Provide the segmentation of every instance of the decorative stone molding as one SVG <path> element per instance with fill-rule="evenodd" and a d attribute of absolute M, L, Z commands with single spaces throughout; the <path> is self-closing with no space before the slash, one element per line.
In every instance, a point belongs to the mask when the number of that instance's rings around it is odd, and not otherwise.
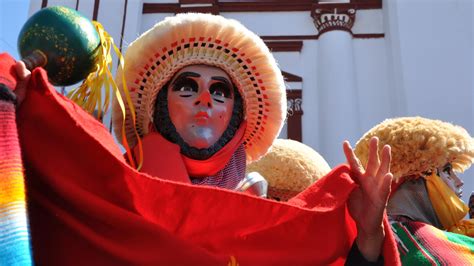
<path fill-rule="evenodd" d="M 299 41 L 292 40 L 294 41 L 277 40 L 279 41 L 265 41 L 265 43 L 269 49 L 273 52 L 301 52 L 303 44 L 303 41 L 299 40 Z"/>
<path fill-rule="evenodd" d="M 318 34 L 314 35 L 281 35 L 263 36 L 259 36 L 265 41 L 283 41 L 287 40 L 289 41 L 300 40 L 304 41 L 305 40 L 318 40 L 320 36 L 321 35 Z M 385 38 L 385 34 L 383 33 L 353 33 L 352 35 L 354 39 L 372 39 Z"/>
<path fill-rule="evenodd" d="M 177 4 L 176 0 L 165 0 L 154 3 L 143 3 L 143 14 L 156 13 L 182 13 L 187 11 L 187 9 L 183 9 L 183 5 L 203 4 L 204 3 L 210 4 L 214 7 L 213 11 L 218 13 L 223 12 L 278 12 L 283 11 L 287 12 L 298 11 L 313 11 L 318 8 L 329 8 L 348 9 L 353 8 L 360 10 L 382 9 L 382 0 L 352 0 L 348 3 L 329 3 L 319 4 L 317 0 L 179 0 Z"/>
<path fill-rule="evenodd" d="M 287 121 L 287 138 L 295 140 L 302 142 L 302 117 L 303 113 L 302 106 L 302 90 L 300 89 L 288 90 L 287 91 L 288 116 Z"/>
<path fill-rule="evenodd" d="M 281 72 L 283 76 L 285 81 L 288 82 L 302 82 L 302 77 L 290 73 L 282 70 Z"/>
<path fill-rule="evenodd" d="M 289 115 L 295 114 L 299 114 L 301 115 L 303 114 L 302 105 L 302 91 L 300 90 L 287 90 L 287 107 Z"/>
<path fill-rule="evenodd" d="M 325 32 L 335 30 L 341 30 L 350 32 L 350 34 L 355 21 L 356 9 L 352 8 L 345 9 L 335 8 L 315 8 L 311 13 L 312 18 L 315 25 L 320 35 Z"/>
<path fill-rule="evenodd" d="M 293 114 L 301 112 L 302 114 L 302 100 L 301 98 L 297 98 L 295 99 L 287 99 L 288 109 L 289 114 Z"/>

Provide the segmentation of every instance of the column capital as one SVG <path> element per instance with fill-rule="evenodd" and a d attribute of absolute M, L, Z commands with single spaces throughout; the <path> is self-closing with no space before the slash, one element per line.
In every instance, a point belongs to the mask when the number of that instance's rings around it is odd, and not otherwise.
<path fill-rule="evenodd" d="M 356 16 L 356 8 L 321 8 L 320 6 L 312 9 L 311 14 L 314 23 L 320 35 L 328 31 L 337 30 L 348 31 L 350 34 L 354 24 Z"/>

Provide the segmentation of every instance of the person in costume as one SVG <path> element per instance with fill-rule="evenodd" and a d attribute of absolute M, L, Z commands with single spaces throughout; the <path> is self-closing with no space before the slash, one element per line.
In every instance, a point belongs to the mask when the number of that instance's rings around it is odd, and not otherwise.
<path fill-rule="evenodd" d="M 299 193 L 303 191 L 312 184 L 329 173 L 331 169 L 325 159 L 316 151 L 310 147 L 298 141 L 287 139 L 276 139 L 268 152 L 260 160 L 253 162 L 247 166 L 247 173 L 257 172 L 263 176 L 268 182 L 268 198 L 280 201 L 288 201 Z"/>
<path fill-rule="evenodd" d="M 229 259 L 240 261 L 262 265 L 269 252 L 278 250 L 271 241 L 262 246 L 262 238 L 279 232 L 281 237 L 294 239 L 291 252 L 278 253 L 284 266 L 289 260 L 301 265 L 316 262 L 341 263 L 348 257 L 348 263 L 383 263 L 381 255 L 383 244 L 385 260 L 396 263 L 390 248 L 392 239 L 383 218 L 385 205 L 390 189 L 391 175 L 389 171 L 390 148 L 385 146 L 379 161 L 376 137 L 371 142 L 372 161 L 364 168 L 360 166 L 348 142 L 343 145 L 350 167 L 344 166 L 335 169 L 317 186 L 312 186 L 284 205 L 206 187 L 197 188 L 191 184 L 218 187 L 233 190 L 245 176 L 245 164 L 264 156 L 280 131 L 286 114 L 285 83 L 273 57 L 261 39 L 236 21 L 208 14 L 180 14 L 160 22 L 133 42 L 127 50 L 124 70 L 119 70 L 117 80 L 125 96 L 128 87 L 132 104 L 122 109 L 119 100 L 114 103 L 113 116 L 116 135 L 130 146 L 141 173 L 131 170 L 117 154 L 116 147 L 110 146 L 110 139 L 96 123 L 70 103 L 51 92 L 40 69 L 34 71 L 29 86 L 41 86 L 48 96 L 28 90 L 27 97 L 21 96 L 26 88 L 19 85 L 15 91 L 21 103 L 19 133 L 28 163 L 27 172 L 36 177 L 28 188 L 32 195 L 31 220 L 34 246 L 38 248 L 36 255 L 42 261 L 60 262 L 76 254 L 99 261 L 142 262 L 199 261 L 213 264 Z M 47 136 L 40 142 L 32 142 L 25 129 L 37 126 L 39 119 L 52 128 L 69 121 L 63 130 L 74 133 L 68 141 L 69 145 L 86 149 L 92 153 L 67 153 L 67 162 L 54 171 L 29 151 L 36 145 L 48 145 L 50 141 Z M 341 234 L 341 240 L 325 243 L 325 253 L 317 254 L 308 248 L 314 244 L 306 238 L 315 230 L 320 231 L 314 238 L 331 233 Z M 51 101 L 44 105 L 54 107 L 66 114 L 59 123 L 48 113 L 30 111 L 32 101 Z M 125 231 L 134 239 L 140 239 L 133 248 L 124 248 L 119 236 Z M 94 158 L 104 163 L 92 173 L 80 175 L 87 167 L 81 166 Z M 67 243 L 74 246 L 53 259 L 46 247 L 53 246 L 58 250 L 69 246 L 56 244 Z M 336 231 L 325 230 L 315 225 L 325 221 L 317 216 L 335 219 L 326 226 L 341 226 Z M 50 152 L 57 156 L 71 149 L 66 145 L 52 145 Z M 284 220 L 301 224 L 289 235 L 282 224 Z M 159 244 L 161 253 L 151 252 L 157 239 L 167 245 Z M 356 238 L 349 256 L 345 241 Z M 179 258 L 172 255 L 173 245 L 181 247 Z M 77 125 L 78 131 L 68 129 L 70 125 Z M 72 163 L 79 154 L 82 158 L 78 163 Z M 266 219 L 259 220 L 262 211 L 267 215 Z M 65 181 L 61 174 L 71 173 Z M 47 235 L 54 227 L 57 234 Z M 35 123 L 28 117 L 34 112 Z M 351 215 L 347 216 L 346 201 Z M 295 256 L 302 251 L 306 256 Z M 345 232 L 352 237 L 344 239 Z"/>
<path fill-rule="evenodd" d="M 120 87 L 125 85 L 120 83 L 122 75 L 127 82 L 136 115 L 136 122 L 132 120 L 131 115 L 125 115 L 125 134 L 130 146 L 137 143 L 136 131 L 142 139 L 143 151 L 143 164 L 141 171 L 150 175 L 188 183 L 216 186 L 234 190 L 245 176 L 245 164 L 259 159 L 267 152 L 282 128 L 286 114 L 286 88 L 281 72 L 269 50 L 260 38 L 237 21 L 206 14 L 178 14 L 157 24 L 129 45 L 125 55 L 125 67 L 123 72 L 119 71 L 117 79 Z M 121 140 L 123 115 L 116 101 L 114 107 L 114 120 L 115 132 Z M 135 159 L 140 157 L 135 147 Z"/>
<path fill-rule="evenodd" d="M 404 117 L 402 118 L 388 119 L 368 131 L 358 142 L 355 149 L 356 154 L 363 164 L 367 163 L 368 145 L 369 139 L 375 136 L 379 138 L 381 143 L 390 145 L 392 149 L 391 170 L 394 176 L 392 191 L 387 208 L 387 213 L 392 223 L 392 228 L 398 237 L 400 255 L 403 263 L 408 264 L 426 262 L 461 265 L 473 260 L 472 250 L 474 246 L 474 224 L 472 220 L 463 220 L 469 209 L 461 200 L 463 182 L 456 174 L 469 168 L 474 161 L 474 140 L 464 128 L 447 122 L 419 117 Z"/>

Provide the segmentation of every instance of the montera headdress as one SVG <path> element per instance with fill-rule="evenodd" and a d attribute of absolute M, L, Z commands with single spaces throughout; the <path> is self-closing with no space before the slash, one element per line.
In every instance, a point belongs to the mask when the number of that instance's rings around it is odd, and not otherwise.
<path fill-rule="evenodd" d="M 141 138 L 149 132 L 149 126 L 153 121 L 153 117 L 157 95 L 164 85 L 168 83 L 175 73 L 184 67 L 190 65 L 203 64 L 218 67 L 225 71 L 230 77 L 241 95 L 244 103 L 244 118 L 247 122 L 247 126 L 244 136 L 244 143 L 248 162 L 258 159 L 265 154 L 281 130 L 286 114 L 286 92 L 283 77 L 274 58 L 267 47 L 261 39 L 237 21 L 219 16 L 208 14 L 187 13 L 169 17 L 157 24 L 130 44 L 125 55 L 125 67 L 123 71 L 119 71 L 117 77 L 118 86 L 123 88 L 122 79 L 124 75 L 136 114 L 136 123 L 134 124 L 128 108 L 126 110 L 125 131 L 126 137 L 131 146 L 137 143 L 135 128 Z M 116 136 L 121 140 L 122 130 L 122 111 L 115 101 L 113 117 Z"/>
<path fill-rule="evenodd" d="M 319 179 L 331 171 L 331 169 L 323 157 L 312 148 L 300 142 L 287 139 L 277 139 L 267 154 L 259 160 L 252 163 L 247 166 L 247 172 L 258 172 L 268 181 L 268 197 L 271 198 L 286 201 L 295 196 Z"/>
<path fill-rule="evenodd" d="M 404 117 L 402 118 L 388 119 L 377 125 L 368 131 L 357 143 L 355 149 L 356 154 L 364 166 L 367 164 L 369 140 L 374 136 L 379 137 L 379 152 L 385 144 L 390 145 L 392 153 L 391 170 L 397 183 L 401 178 L 410 177 L 418 177 L 445 165 L 447 163 L 451 163 L 455 171 L 462 172 L 471 166 L 474 161 L 474 143 L 473 139 L 465 129 L 447 122 L 419 117 Z"/>

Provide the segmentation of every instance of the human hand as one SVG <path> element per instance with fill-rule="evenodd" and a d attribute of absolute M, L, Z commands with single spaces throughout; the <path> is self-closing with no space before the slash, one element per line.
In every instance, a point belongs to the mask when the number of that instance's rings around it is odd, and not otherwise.
<path fill-rule="evenodd" d="M 25 98 L 27 85 L 31 76 L 31 72 L 26 67 L 23 61 L 17 61 L 15 65 L 15 68 L 18 79 L 17 81 L 17 85 L 14 91 L 16 95 L 17 99 L 17 106 L 18 106 L 22 103 Z"/>
<path fill-rule="evenodd" d="M 349 198 L 348 205 L 349 211 L 356 223 L 358 234 L 356 240 L 357 245 L 360 251 L 365 258 L 370 261 L 376 261 L 380 255 L 384 238 L 383 217 L 390 192 L 390 187 L 393 175 L 390 172 L 390 165 L 391 155 L 390 146 L 386 145 L 382 148 L 381 157 L 379 159 L 378 146 L 379 141 L 377 137 L 372 137 L 369 143 L 369 154 L 366 168 L 363 167 L 354 152 L 348 141 L 343 142 L 343 147 L 346 158 L 351 170 L 351 176 L 355 182 L 359 185 L 351 194 Z"/>

